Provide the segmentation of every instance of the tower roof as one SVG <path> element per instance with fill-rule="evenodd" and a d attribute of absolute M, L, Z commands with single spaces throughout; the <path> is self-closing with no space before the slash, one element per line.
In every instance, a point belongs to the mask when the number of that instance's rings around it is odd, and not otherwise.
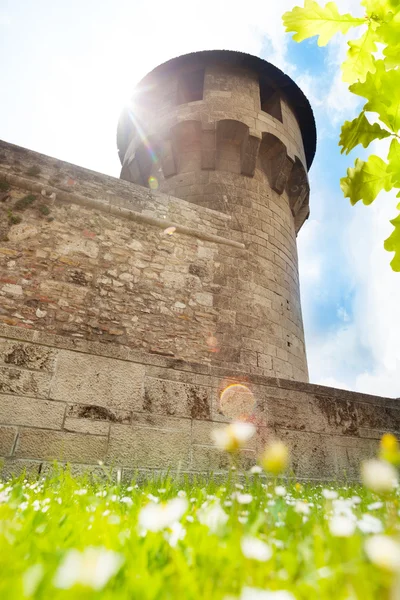
<path fill-rule="evenodd" d="M 241 52 L 226 50 L 210 50 L 191 53 L 179 56 L 157 66 L 139 82 L 138 87 L 149 83 L 155 77 L 166 74 L 200 61 L 205 65 L 220 62 L 229 63 L 235 66 L 256 72 L 260 78 L 260 83 L 273 83 L 286 94 L 297 117 L 302 135 L 308 170 L 313 162 L 316 149 L 316 128 L 312 108 L 306 96 L 294 81 L 274 65 L 256 56 Z M 126 121 L 123 114 L 118 125 L 117 142 L 119 147 L 126 134 Z"/>

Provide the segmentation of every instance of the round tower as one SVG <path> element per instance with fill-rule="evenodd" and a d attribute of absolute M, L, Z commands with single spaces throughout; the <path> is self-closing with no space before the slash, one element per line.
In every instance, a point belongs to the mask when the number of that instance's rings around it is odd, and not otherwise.
<path fill-rule="evenodd" d="M 314 119 L 308 100 L 292 80 L 271 64 L 254 56 L 230 51 L 207 51 L 180 56 L 157 67 L 140 82 L 131 106 L 121 117 L 118 129 L 118 149 L 122 165 L 121 178 L 230 215 L 229 237 L 244 244 L 244 250 L 221 245 L 214 266 L 215 291 L 213 301 L 216 312 L 215 336 L 219 351 L 212 354 L 211 361 L 215 364 L 282 378 L 308 381 L 308 375 L 301 310 L 297 259 L 296 236 L 309 214 L 309 188 L 307 174 L 315 153 L 316 135 Z"/>

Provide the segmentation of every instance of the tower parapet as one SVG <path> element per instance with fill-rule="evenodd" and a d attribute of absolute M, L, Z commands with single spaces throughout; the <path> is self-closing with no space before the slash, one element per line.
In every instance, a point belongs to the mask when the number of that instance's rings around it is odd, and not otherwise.
<path fill-rule="evenodd" d="M 156 186 L 160 191 L 199 205 L 217 210 L 230 216 L 230 238 L 245 245 L 245 250 L 220 248 L 215 263 L 213 306 L 217 309 L 215 334 L 220 349 L 212 358 L 216 364 L 249 366 L 263 374 L 304 380 L 308 378 L 301 311 L 297 259 L 296 236 L 309 214 L 309 187 L 307 173 L 315 153 L 316 133 L 311 108 L 304 95 L 292 80 L 271 64 L 252 56 L 230 51 L 211 51 L 185 55 L 159 66 L 141 81 L 131 107 L 122 114 L 118 130 L 118 147 L 122 165 L 121 178 L 148 187 Z"/>

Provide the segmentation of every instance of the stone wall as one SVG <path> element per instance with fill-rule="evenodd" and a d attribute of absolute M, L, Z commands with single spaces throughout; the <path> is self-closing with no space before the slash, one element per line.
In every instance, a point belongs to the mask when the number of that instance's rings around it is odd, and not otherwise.
<path fill-rule="evenodd" d="M 211 363 L 262 375 L 306 379 L 304 344 L 299 326 L 300 300 L 298 296 L 284 295 L 277 282 L 264 272 L 251 247 L 243 243 L 241 232 L 231 227 L 232 216 L 63 162 L 2 142 L 0 146 L 0 222 L 0 322 L 78 338 L 117 343 L 190 361 Z M 257 270 L 257 281 L 249 281 L 250 265 Z M 172 225 L 176 229 L 171 237 L 163 232 Z"/>
<path fill-rule="evenodd" d="M 71 463 L 74 470 L 79 472 L 89 467 L 96 470 L 99 460 L 114 468 L 122 468 L 126 478 L 136 470 L 153 470 L 178 469 L 183 472 L 219 472 L 227 467 L 227 457 L 214 448 L 210 436 L 211 430 L 231 421 L 235 417 L 232 405 L 220 403 L 221 392 L 233 383 L 245 383 L 256 403 L 241 407 L 243 417 L 257 424 L 257 435 L 243 453 L 242 466 L 249 467 L 255 463 L 257 454 L 272 435 L 279 436 L 290 446 L 292 458 L 291 468 L 297 477 L 323 479 L 347 477 L 357 477 L 360 460 L 374 454 L 379 438 L 385 430 L 400 433 L 400 412 L 397 401 L 314 385 L 230 371 L 213 366 L 182 362 L 177 359 L 153 355 L 114 344 L 104 344 L 5 325 L 0 325 L 0 455 L 4 460 L 3 474 L 24 470 L 36 472 L 47 468 L 53 459 Z"/>

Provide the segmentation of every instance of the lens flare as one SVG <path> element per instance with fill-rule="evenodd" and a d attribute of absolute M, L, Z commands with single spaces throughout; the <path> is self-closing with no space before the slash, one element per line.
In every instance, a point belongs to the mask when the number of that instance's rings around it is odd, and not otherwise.
<path fill-rule="evenodd" d="M 238 383 L 234 383 L 227 386 L 220 394 L 220 410 L 224 415 L 233 419 L 239 419 L 243 420 L 251 414 L 255 406 L 255 399 L 253 394 L 249 388 L 243 384 Z"/>
<path fill-rule="evenodd" d="M 154 190 L 158 189 L 159 185 L 157 178 L 153 176 L 150 176 L 148 179 L 148 184 L 150 189 Z"/>
<path fill-rule="evenodd" d="M 176 230 L 176 227 L 172 226 L 171 227 L 167 227 L 163 232 L 164 235 L 167 235 L 172 236 Z"/>
<path fill-rule="evenodd" d="M 128 108 L 128 114 L 136 130 L 144 145 L 147 150 L 150 157 L 153 163 L 158 163 L 158 158 L 153 148 L 149 139 L 139 121 L 133 112 L 132 108 Z"/>

